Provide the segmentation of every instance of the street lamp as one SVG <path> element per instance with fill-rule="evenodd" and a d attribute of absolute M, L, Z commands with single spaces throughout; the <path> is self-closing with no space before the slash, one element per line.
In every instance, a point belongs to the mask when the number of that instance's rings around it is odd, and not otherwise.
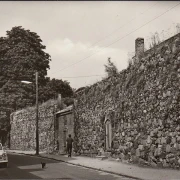
<path fill-rule="evenodd" d="M 36 155 L 39 155 L 39 130 L 38 123 L 39 125 L 38 120 L 39 122 L 38 114 L 38 110 L 39 112 L 38 107 L 38 73 L 36 70 Z M 33 82 L 27 81 L 22 81 L 20 82 L 28 84 L 32 83 Z"/>

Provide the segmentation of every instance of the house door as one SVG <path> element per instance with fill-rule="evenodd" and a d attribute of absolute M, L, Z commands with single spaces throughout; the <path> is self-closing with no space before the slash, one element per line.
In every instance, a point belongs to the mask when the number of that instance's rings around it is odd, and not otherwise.
<path fill-rule="evenodd" d="M 111 149 L 112 135 L 112 126 L 110 120 L 109 119 L 105 122 L 106 130 L 106 148 L 107 150 Z"/>
<path fill-rule="evenodd" d="M 67 133 L 66 128 L 63 132 L 65 133 L 63 135 L 64 139 L 63 137 L 64 145 L 64 153 L 66 150 L 66 145 Z"/>
<path fill-rule="evenodd" d="M 67 132 L 68 134 L 67 122 L 67 118 L 68 117 L 64 116 L 64 131 L 62 132 L 64 132 L 63 136 L 64 146 L 64 152 L 66 152 L 66 147 L 67 149 L 66 145 L 67 135 L 68 137 Z"/>

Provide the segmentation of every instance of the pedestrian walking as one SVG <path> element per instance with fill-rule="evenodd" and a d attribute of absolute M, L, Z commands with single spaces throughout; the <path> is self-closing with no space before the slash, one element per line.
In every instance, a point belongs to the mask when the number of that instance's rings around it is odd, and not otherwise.
<path fill-rule="evenodd" d="M 67 147 L 68 157 L 71 157 L 72 150 L 73 140 L 71 137 L 71 134 L 69 134 L 69 136 L 66 141 L 67 143 Z"/>

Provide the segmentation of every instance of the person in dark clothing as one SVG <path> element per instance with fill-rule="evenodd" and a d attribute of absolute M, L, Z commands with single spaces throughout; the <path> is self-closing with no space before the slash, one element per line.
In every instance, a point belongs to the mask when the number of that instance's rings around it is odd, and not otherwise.
<path fill-rule="evenodd" d="M 67 147 L 68 157 L 71 157 L 72 150 L 73 140 L 71 137 L 71 134 L 69 134 L 69 136 L 66 141 L 67 143 Z"/>

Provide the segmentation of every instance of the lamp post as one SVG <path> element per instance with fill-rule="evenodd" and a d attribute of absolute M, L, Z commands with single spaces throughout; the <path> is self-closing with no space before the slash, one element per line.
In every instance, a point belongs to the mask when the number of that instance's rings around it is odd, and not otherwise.
<path fill-rule="evenodd" d="M 39 115 L 38 100 L 38 74 L 37 70 L 35 75 L 36 79 L 36 155 L 39 155 L 39 120 L 38 113 Z M 25 81 L 20 81 L 27 84 L 31 83 L 33 82 Z"/>
<path fill-rule="evenodd" d="M 39 155 L 39 126 L 38 119 L 39 121 L 38 115 L 39 111 L 38 113 L 38 73 L 36 70 L 36 155 Z"/>

